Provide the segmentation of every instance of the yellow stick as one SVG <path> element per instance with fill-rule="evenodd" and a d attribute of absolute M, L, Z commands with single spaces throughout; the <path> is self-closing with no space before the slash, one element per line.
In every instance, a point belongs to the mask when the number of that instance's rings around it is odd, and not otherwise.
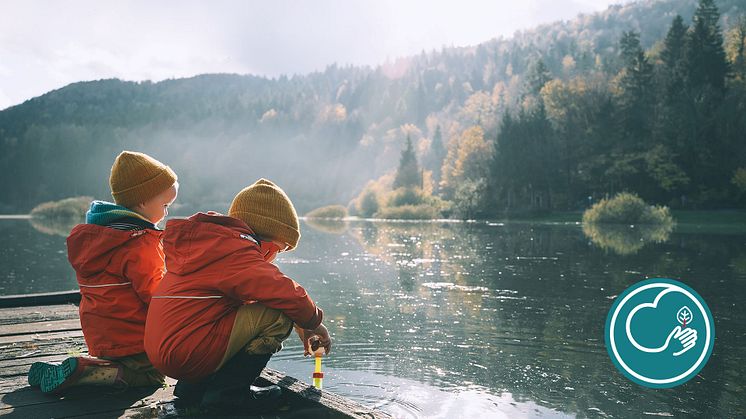
<path fill-rule="evenodd" d="M 315 366 L 313 382 L 314 387 L 319 388 L 317 389 L 322 389 L 323 385 L 323 374 L 321 370 L 322 357 L 319 355 L 315 355 Z"/>

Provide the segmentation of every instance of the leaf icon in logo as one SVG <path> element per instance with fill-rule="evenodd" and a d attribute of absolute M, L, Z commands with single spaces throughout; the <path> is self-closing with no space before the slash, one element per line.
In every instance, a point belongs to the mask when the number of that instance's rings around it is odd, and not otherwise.
<path fill-rule="evenodd" d="M 693 317 L 691 310 L 686 306 L 682 306 L 678 311 L 676 317 L 678 322 L 684 326 L 685 327 L 687 323 L 691 323 L 692 319 L 692 315 Z"/>

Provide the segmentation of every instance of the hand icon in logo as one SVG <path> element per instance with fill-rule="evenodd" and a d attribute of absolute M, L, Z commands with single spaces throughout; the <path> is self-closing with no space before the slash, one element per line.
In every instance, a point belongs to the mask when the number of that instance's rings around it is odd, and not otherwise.
<path fill-rule="evenodd" d="M 683 354 L 696 345 L 697 335 L 697 331 L 691 328 L 687 328 L 683 329 L 679 326 L 676 326 L 669 335 L 667 339 L 666 346 L 672 337 L 679 340 L 683 347 L 683 349 L 679 351 L 673 353 L 674 356 L 678 356 Z"/>

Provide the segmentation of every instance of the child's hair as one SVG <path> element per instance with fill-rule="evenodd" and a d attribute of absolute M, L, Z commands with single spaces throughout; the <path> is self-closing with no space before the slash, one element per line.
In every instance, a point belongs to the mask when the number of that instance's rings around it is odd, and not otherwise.
<path fill-rule="evenodd" d="M 130 208 L 147 201 L 174 185 L 177 180 L 177 175 L 170 167 L 143 153 L 127 151 L 123 151 L 117 157 L 111 169 L 110 182 L 112 196 L 116 204 Z"/>
<path fill-rule="evenodd" d="M 292 202 L 280 187 L 268 180 L 262 178 L 238 193 L 231 204 L 228 215 L 243 221 L 261 238 L 268 240 L 275 240 L 280 241 L 288 245 L 288 251 L 296 247 L 300 237 L 298 216 Z"/>

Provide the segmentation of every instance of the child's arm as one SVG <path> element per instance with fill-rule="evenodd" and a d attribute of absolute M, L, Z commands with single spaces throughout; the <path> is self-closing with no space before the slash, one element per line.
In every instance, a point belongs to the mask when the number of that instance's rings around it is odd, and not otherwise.
<path fill-rule="evenodd" d="M 165 274 L 165 266 L 163 253 L 161 249 L 154 249 L 151 251 L 134 254 L 133 252 L 124 265 L 124 277 L 131 282 L 133 289 L 144 304 L 149 305 L 153 293 Z"/>
<path fill-rule="evenodd" d="M 320 326 L 323 316 L 323 312 L 310 298 L 303 287 L 290 278 L 286 276 L 273 264 L 264 261 L 259 252 L 254 249 L 240 255 L 240 263 L 246 267 L 237 274 L 227 278 L 216 278 L 214 286 L 224 293 L 242 301 L 249 301 L 254 300 L 268 307 L 283 311 L 290 319 L 303 328 L 312 330 Z"/>

